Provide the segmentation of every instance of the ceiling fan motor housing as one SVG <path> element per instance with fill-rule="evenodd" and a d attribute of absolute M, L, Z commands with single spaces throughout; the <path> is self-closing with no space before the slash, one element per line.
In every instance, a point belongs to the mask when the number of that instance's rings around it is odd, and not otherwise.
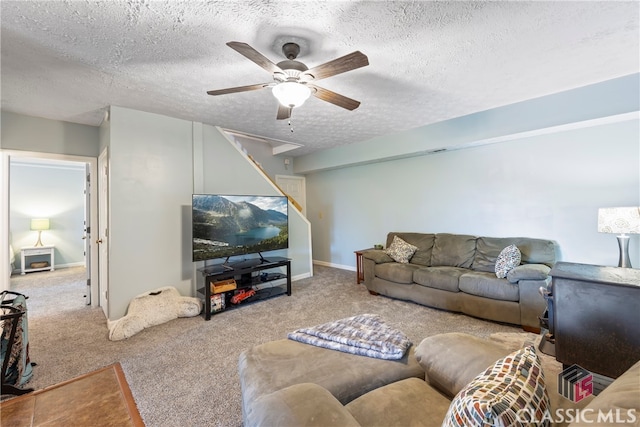
<path fill-rule="evenodd" d="M 308 67 L 304 64 L 298 61 L 292 60 L 286 60 L 278 63 L 277 65 L 285 74 L 283 81 L 298 81 L 299 79 L 300 73 L 308 70 Z"/>
<path fill-rule="evenodd" d="M 282 47 L 282 51 L 284 55 L 287 59 L 292 60 L 296 59 L 300 52 L 300 48 L 298 44 L 297 43 L 289 42 L 290 43 L 285 43 Z"/>

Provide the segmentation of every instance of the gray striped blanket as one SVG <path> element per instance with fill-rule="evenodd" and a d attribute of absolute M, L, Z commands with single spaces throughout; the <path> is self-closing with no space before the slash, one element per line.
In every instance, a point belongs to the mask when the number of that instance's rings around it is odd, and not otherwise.
<path fill-rule="evenodd" d="M 383 359 L 401 359 L 412 343 L 402 332 L 388 326 L 380 316 L 372 314 L 363 314 L 308 328 L 302 328 L 288 334 L 289 339 L 321 347 L 364 356 Z"/>

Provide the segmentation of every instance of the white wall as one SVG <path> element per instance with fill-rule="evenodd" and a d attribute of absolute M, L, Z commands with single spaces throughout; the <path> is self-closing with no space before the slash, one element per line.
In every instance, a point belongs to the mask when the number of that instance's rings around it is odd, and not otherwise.
<path fill-rule="evenodd" d="M 315 173 L 307 175 L 308 217 L 312 223 L 314 259 L 337 265 L 355 266 L 354 250 L 370 247 L 376 243 L 385 243 L 386 232 L 393 231 L 446 232 L 490 236 L 521 236 L 551 239 L 559 243 L 561 261 L 616 266 L 619 259 L 616 236 L 597 233 L 597 208 L 612 206 L 640 206 L 640 121 L 636 119 L 518 139 L 503 143 Z M 640 236 L 634 235 L 630 247 L 632 265 L 640 268 Z"/>
<path fill-rule="evenodd" d="M 21 247 L 33 246 L 37 239 L 38 231 L 30 231 L 30 219 L 35 218 L 50 218 L 50 230 L 42 231 L 42 242 L 46 245 L 55 245 L 55 260 L 56 268 L 73 265 L 85 265 L 83 236 L 85 167 L 84 163 L 71 164 L 66 162 L 46 163 L 17 159 L 10 162 L 10 240 L 16 255 L 16 269 L 21 268 L 19 252 Z"/>

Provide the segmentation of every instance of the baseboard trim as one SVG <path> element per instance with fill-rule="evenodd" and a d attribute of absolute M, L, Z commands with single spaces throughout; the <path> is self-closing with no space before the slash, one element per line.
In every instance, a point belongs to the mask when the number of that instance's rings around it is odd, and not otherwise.
<path fill-rule="evenodd" d="M 312 277 L 314 276 L 310 273 L 304 273 L 298 275 L 292 276 L 292 282 Z"/>
<path fill-rule="evenodd" d="M 60 264 L 56 264 L 55 267 L 57 269 L 62 268 L 81 267 L 85 267 L 85 262 L 76 262 L 74 263 Z"/>
<path fill-rule="evenodd" d="M 55 267 L 54 271 L 56 271 L 60 269 L 76 267 L 85 267 L 85 263 L 83 262 L 78 262 L 80 263 L 55 264 L 54 269 Z M 19 269 L 15 269 L 11 270 L 10 275 L 21 275 L 21 269 L 17 268 Z"/>
<path fill-rule="evenodd" d="M 337 264 L 321 261 L 317 260 L 313 260 L 313 264 L 329 267 L 337 268 L 350 271 L 356 271 L 356 268 L 353 266 Z"/>

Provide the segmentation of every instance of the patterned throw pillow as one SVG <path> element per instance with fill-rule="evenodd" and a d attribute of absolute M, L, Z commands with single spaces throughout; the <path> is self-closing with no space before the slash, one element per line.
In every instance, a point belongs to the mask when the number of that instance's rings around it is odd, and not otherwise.
<path fill-rule="evenodd" d="M 509 245 L 501 251 L 496 261 L 495 266 L 495 273 L 498 278 L 505 278 L 508 272 L 519 265 L 521 261 L 521 253 L 519 249 L 514 245 Z"/>
<path fill-rule="evenodd" d="M 395 261 L 399 263 L 408 263 L 411 258 L 415 252 L 419 248 L 406 242 L 397 236 L 394 236 L 392 243 L 385 251 L 391 258 Z"/>
<path fill-rule="evenodd" d="M 452 401 L 442 426 L 519 426 L 526 425 L 549 426 L 551 417 L 549 397 L 547 393 L 541 364 L 533 346 L 528 346 L 513 353 L 499 360 L 483 373 L 479 375 L 460 391 Z"/>

